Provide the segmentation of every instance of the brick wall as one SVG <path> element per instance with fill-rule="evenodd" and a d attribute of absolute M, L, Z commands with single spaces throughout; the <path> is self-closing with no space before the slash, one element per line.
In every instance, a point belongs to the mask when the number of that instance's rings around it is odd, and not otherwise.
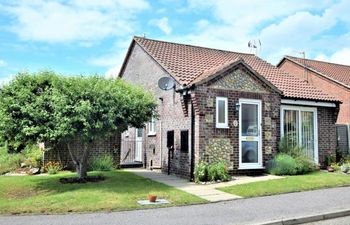
<path fill-rule="evenodd" d="M 337 124 L 350 124 L 350 89 L 349 89 L 330 80 L 321 76 L 320 75 L 309 70 L 307 70 L 308 81 L 315 86 L 330 94 L 331 95 L 336 97 L 342 101 L 342 103 L 340 106 L 340 111 L 337 120 Z M 296 64 L 288 60 L 284 60 L 284 61 L 279 67 L 284 70 L 292 74 L 296 75 L 302 79 L 306 80 L 306 77 L 304 75 L 304 67 Z"/>
<path fill-rule="evenodd" d="M 336 127 L 335 122 L 337 118 L 338 109 L 337 108 L 329 107 L 317 107 L 318 119 L 317 117 L 318 125 L 318 139 L 319 157 L 319 161 L 322 165 L 323 163 L 326 155 L 330 153 L 335 154 L 337 145 L 336 136 Z"/>
<path fill-rule="evenodd" d="M 96 141 L 90 144 L 89 147 L 90 151 L 89 152 L 89 162 L 92 158 L 106 154 L 112 155 L 116 168 L 119 168 L 120 164 L 120 145 L 121 143 L 120 134 L 115 134 L 114 136 L 101 140 Z M 75 168 L 67 148 L 67 143 L 63 142 L 55 146 L 49 145 L 51 144 L 46 144 L 48 150 L 44 156 L 44 163 L 51 161 L 56 161 L 60 162 L 63 167 L 74 170 Z M 80 150 L 82 150 L 78 152 L 82 152 L 83 146 L 81 142 L 76 138 L 71 144 L 71 148 Z"/>
<path fill-rule="evenodd" d="M 169 77 L 168 73 L 161 68 L 139 45 L 135 44 L 125 69 L 122 75 L 122 79 L 141 86 L 145 89 L 153 93 L 158 104 L 157 111 L 159 117 L 156 123 L 156 135 L 148 135 L 148 124 L 145 124 L 143 135 L 143 162 L 146 168 L 151 168 L 151 160 L 153 168 L 161 168 L 163 172 L 167 172 L 168 168 L 168 150 L 166 146 L 167 131 L 174 130 L 175 140 L 175 147 L 174 156 L 171 160 L 171 173 L 183 177 L 189 177 L 190 173 L 190 151 L 187 153 L 183 153 L 180 149 L 180 130 L 189 130 L 189 136 L 191 136 L 191 107 L 189 101 L 183 103 L 183 97 L 174 90 L 165 91 L 158 88 L 158 82 L 159 78 L 164 77 Z M 128 140 L 134 140 L 133 136 L 135 132 L 135 128 L 130 128 Z M 122 156 L 126 151 L 122 148 Z M 176 84 L 178 89 L 180 84 Z M 190 142 L 188 146 L 192 146 Z M 123 133 L 123 140 L 125 136 Z M 187 108 L 188 112 L 185 112 Z"/>
<path fill-rule="evenodd" d="M 198 118 L 196 121 L 196 125 L 199 132 L 196 132 L 197 136 L 196 149 L 196 159 L 201 159 L 206 161 L 208 157 L 206 149 L 211 139 L 220 138 L 229 139 L 232 146 L 230 157 L 230 166 L 231 173 L 240 174 L 245 174 L 249 173 L 262 172 L 261 170 L 238 170 L 239 162 L 239 126 L 233 126 L 234 120 L 239 121 L 239 114 L 235 109 L 235 105 L 239 100 L 240 98 L 251 99 L 257 99 L 262 101 L 262 140 L 263 166 L 269 160 L 276 151 L 280 135 L 280 122 L 280 97 L 278 93 L 271 91 L 272 90 L 259 80 L 255 78 L 254 82 L 258 83 L 261 87 L 265 89 L 265 92 L 257 93 L 252 90 L 251 92 L 245 91 L 237 91 L 230 89 L 211 88 L 210 83 L 196 88 L 193 95 L 196 107 L 196 113 L 198 114 Z M 215 97 L 218 96 L 228 98 L 228 116 L 229 128 L 216 128 L 216 118 Z M 233 71 L 228 71 L 222 76 L 224 76 Z M 248 74 L 250 73 L 247 70 L 243 71 Z M 211 100 L 207 99 L 213 99 L 213 104 L 211 104 Z M 240 70 L 244 70 L 244 68 L 239 68 Z"/>

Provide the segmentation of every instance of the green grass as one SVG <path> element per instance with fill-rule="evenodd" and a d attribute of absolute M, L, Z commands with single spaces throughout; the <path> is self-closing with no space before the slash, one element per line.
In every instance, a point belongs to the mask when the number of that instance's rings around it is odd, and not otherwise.
<path fill-rule="evenodd" d="M 181 205 L 207 202 L 202 199 L 179 190 L 157 182 L 137 176 L 131 173 L 124 171 L 111 171 L 109 172 L 96 172 L 88 173 L 95 175 L 100 174 L 106 177 L 106 180 L 97 183 L 75 184 L 61 184 L 58 178 L 65 177 L 74 176 L 74 174 L 61 174 L 46 176 L 42 176 L 0 177 L 0 214 L 39 213 L 53 213 L 82 212 L 106 210 L 111 210 L 115 211 L 142 208 L 146 207 L 138 205 L 137 200 L 146 199 L 149 193 L 155 194 L 160 198 L 164 198 L 172 202 L 169 205 Z M 168 206 L 168 205 L 148 206 L 153 207 Z"/>
<path fill-rule="evenodd" d="M 343 174 L 339 173 L 329 173 L 321 171 L 317 171 L 306 175 L 288 176 L 285 178 L 274 180 L 264 181 L 226 187 L 222 188 L 218 188 L 219 190 L 244 197 L 254 197 L 272 195 L 280 194 L 285 193 L 296 192 L 319 189 L 343 186 L 350 186 L 350 175 Z"/>

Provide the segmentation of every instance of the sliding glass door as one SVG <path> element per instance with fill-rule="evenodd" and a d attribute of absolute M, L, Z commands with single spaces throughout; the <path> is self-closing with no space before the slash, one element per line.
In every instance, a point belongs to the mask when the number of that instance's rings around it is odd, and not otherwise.
<path fill-rule="evenodd" d="M 281 136 L 285 138 L 288 146 L 294 147 L 294 146 L 298 145 L 303 147 L 305 155 L 311 159 L 318 163 L 317 137 L 317 109 L 315 108 L 300 107 L 292 106 L 282 106 L 281 114 Z"/>

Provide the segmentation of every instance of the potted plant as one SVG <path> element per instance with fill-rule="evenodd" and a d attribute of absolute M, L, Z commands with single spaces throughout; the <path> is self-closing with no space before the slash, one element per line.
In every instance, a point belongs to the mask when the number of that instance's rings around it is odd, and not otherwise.
<path fill-rule="evenodd" d="M 148 196 L 148 200 L 151 202 L 156 202 L 157 196 L 158 195 L 150 194 Z"/>

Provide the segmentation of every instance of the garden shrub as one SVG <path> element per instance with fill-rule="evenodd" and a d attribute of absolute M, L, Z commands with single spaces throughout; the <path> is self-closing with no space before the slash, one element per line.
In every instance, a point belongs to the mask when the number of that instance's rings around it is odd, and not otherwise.
<path fill-rule="evenodd" d="M 112 155 L 106 154 L 104 155 L 98 156 L 93 158 L 90 163 L 90 170 L 95 171 L 109 171 L 114 169 L 114 164 Z"/>
<path fill-rule="evenodd" d="M 41 167 L 42 163 L 42 153 L 38 145 L 30 145 L 26 146 L 23 152 L 23 153 L 25 159 L 24 163 L 29 166 L 32 167 Z"/>
<path fill-rule="evenodd" d="M 268 164 L 269 165 L 268 172 L 275 175 L 292 175 L 305 174 L 316 170 L 317 167 L 315 163 L 311 160 L 304 156 L 293 157 L 290 155 L 284 153 L 280 153 L 276 155 L 274 159 L 270 160 Z"/>
<path fill-rule="evenodd" d="M 194 175 L 195 181 L 196 183 L 200 182 L 213 181 L 221 180 L 219 181 L 227 181 L 231 178 L 228 173 L 228 169 L 225 163 L 221 162 L 217 162 L 210 164 L 206 164 L 208 163 L 201 162 L 195 166 Z"/>
<path fill-rule="evenodd" d="M 317 169 L 317 165 L 310 159 L 304 156 L 300 156 L 295 158 L 297 165 L 297 174 L 305 174 L 316 170 Z"/>
<path fill-rule="evenodd" d="M 208 171 L 207 164 L 203 162 L 201 162 L 195 165 L 194 174 L 194 178 L 196 183 L 200 182 L 204 182 L 207 181 L 208 173 Z"/>
<path fill-rule="evenodd" d="M 211 181 L 215 181 L 219 180 L 222 181 L 226 181 L 230 180 L 231 177 L 229 176 L 227 166 L 222 162 L 219 162 L 211 164 L 208 167 L 208 179 Z"/>
<path fill-rule="evenodd" d="M 20 164 L 23 158 L 24 157 L 20 154 L 16 153 L 8 153 L 8 150 L 7 145 L 3 145 L 5 146 L 0 147 L 0 175 L 9 172 L 13 171 L 20 167 Z"/>
<path fill-rule="evenodd" d="M 298 168 L 298 165 L 295 159 L 291 156 L 287 154 L 283 153 L 280 153 L 276 155 L 275 158 L 270 161 L 269 164 L 268 172 L 274 175 L 296 175 L 298 171 L 297 166 Z"/>
<path fill-rule="evenodd" d="M 52 161 L 48 162 L 45 166 L 45 171 L 47 171 L 49 175 L 57 174 L 61 169 L 62 168 L 59 162 L 50 162 Z"/>

